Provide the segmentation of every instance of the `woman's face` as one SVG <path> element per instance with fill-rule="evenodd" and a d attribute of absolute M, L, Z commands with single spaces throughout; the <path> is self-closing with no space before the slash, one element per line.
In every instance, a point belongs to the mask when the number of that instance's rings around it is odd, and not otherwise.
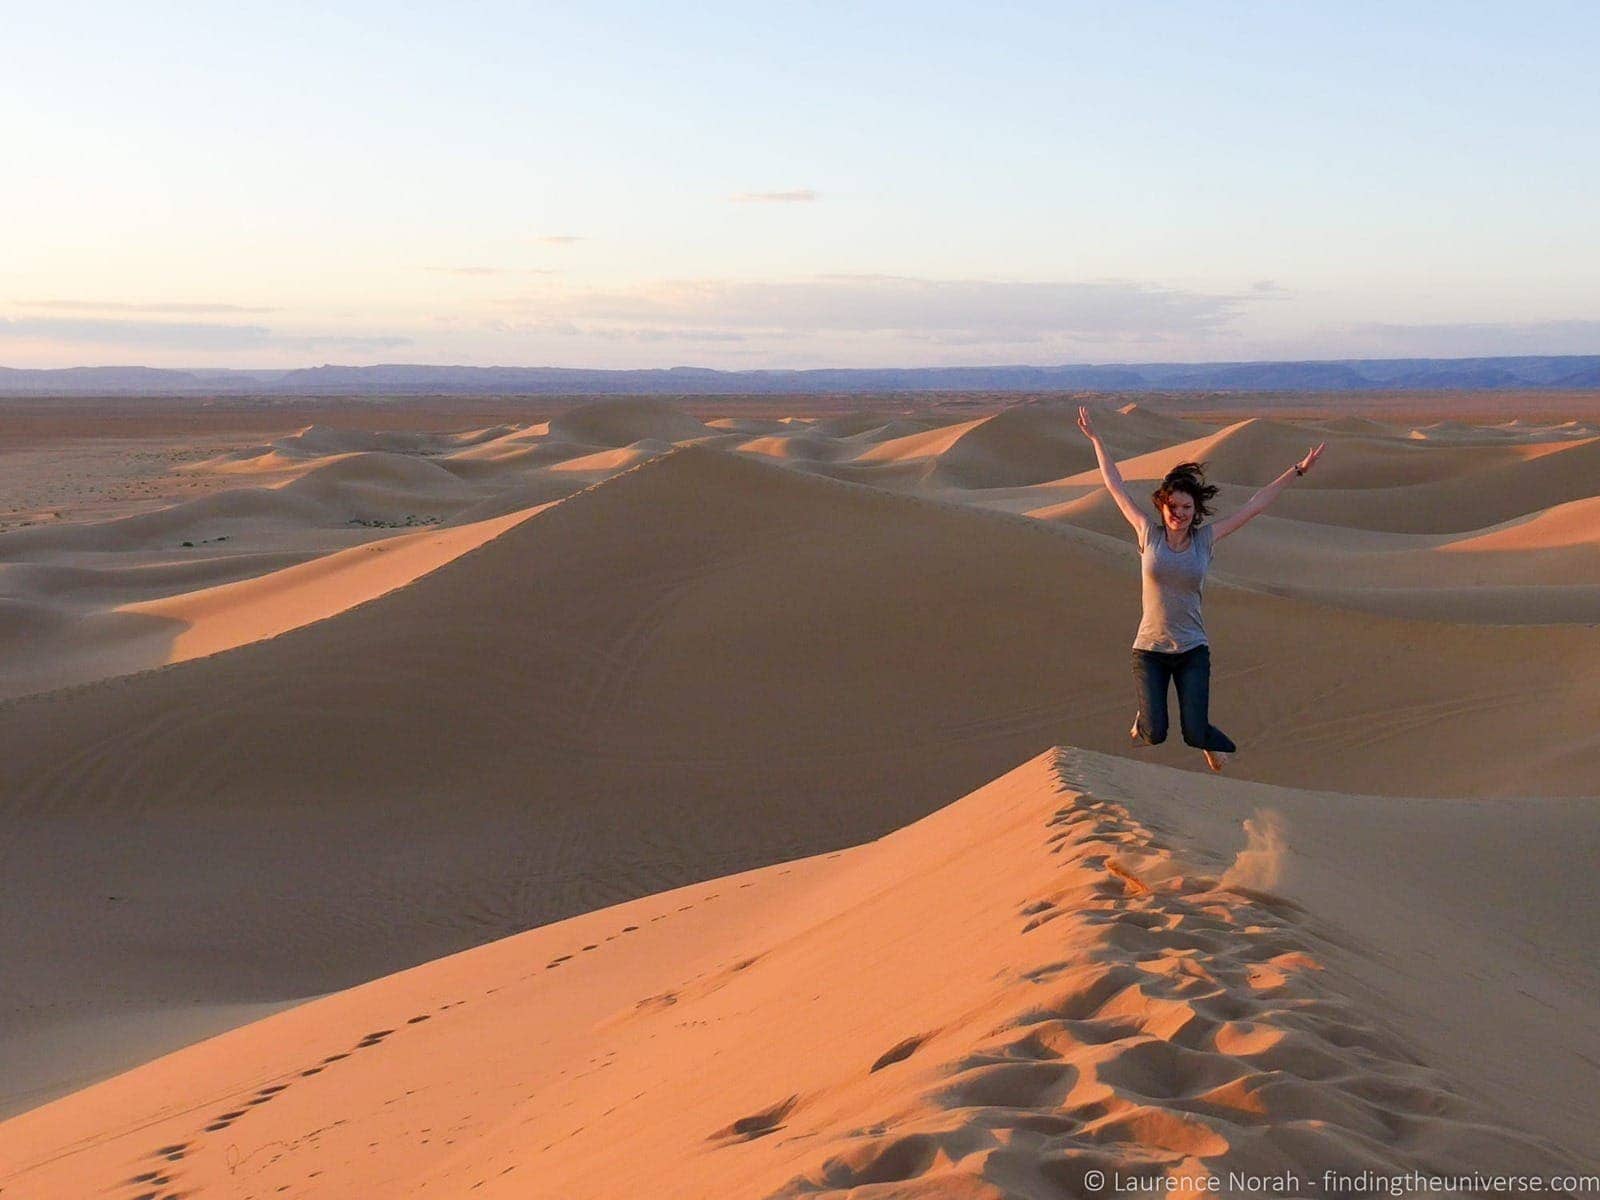
<path fill-rule="evenodd" d="M 1185 492 L 1175 491 L 1168 496 L 1162 505 L 1165 527 L 1175 534 L 1182 533 L 1190 528 L 1194 515 L 1194 500 Z"/>

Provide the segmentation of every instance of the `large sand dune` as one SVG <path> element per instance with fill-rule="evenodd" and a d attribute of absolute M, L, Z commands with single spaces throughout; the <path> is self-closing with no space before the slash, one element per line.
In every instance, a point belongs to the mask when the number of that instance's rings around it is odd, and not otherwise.
<path fill-rule="evenodd" d="M 1575 902 L 1569 885 L 1589 870 L 1589 850 L 1571 835 L 1593 825 L 1578 805 L 1377 804 L 1371 800 L 1224 784 L 1081 752 L 1052 750 L 909 827 L 855 849 L 740 873 L 598 911 L 352 989 L 191 1048 L 1 1126 L 8 1192 L 85 1196 L 109 1189 L 308 1196 L 912 1196 L 1049 1197 L 1096 1193 L 1091 1174 L 1298 1176 L 1293 1194 L 1349 1194 L 1325 1175 L 1594 1172 L 1596 1026 L 1585 1021 L 1599 977 L 1575 925 L 1600 918 L 1592 891 Z M 1518 878 L 1514 917 L 1455 868 L 1461 854 L 1494 857 Z"/>
<path fill-rule="evenodd" d="M 235 1066 L 277 1079 L 268 1049 L 346 1037 L 334 1014 L 389 1029 L 361 996 L 455 963 L 509 963 L 527 938 L 541 955 L 616 905 L 666 905 L 675 888 L 859 844 L 905 826 L 1055 744 L 1073 743 L 1069 787 L 1133 811 L 1113 833 L 1181 830 L 1193 855 L 1231 846 L 1247 809 L 1268 799 L 1330 845 L 1297 899 L 1360 939 L 1379 918 L 1340 899 L 1371 890 L 1357 863 L 1404 844 L 1439 888 L 1446 854 L 1471 862 L 1514 824 L 1538 820 L 1498 878 L 1537 874 L 1537 856 L 1593 852 L 1589 803 L 1600 777 L 1600 556 L 1592 431 L 1543 426 L 1450 429 L 1255 419 L 1210 429 L 1134 406 L 1099 417 L 1137 490 L 1185 457 L 1211 461 L 1228 511 L 1317 439 L 1331 443 L 1322 469 L 1219 550 L 1206 606 L 1215 652 L 1214 718 L 1245 747 L 1222 781 L 1193 775 L 1199 757 L 1179 744 L 1130 751 L 1127 655 L 1139 600 L 1131 533 L 1099 485 L 1070 409 L 1031 405 L 982 419 L 696 420 L 653 400 L 587 405 L 544 424 L 421 435 L 312 428 L 188 468 L 229 490 L 116 521 L 35 526 L 0 536 L 0 715 L 0 871 L 27 906 L 0 917 L 0 961 L 6 962 L 0 1110 L 20 1111 L 193 1040 L 316 995 L 339 993 L 70 1099 L 0 1128 L 0 1146 L 114 1124 L 132 1094 L 228 1096 L 240 1077 L 206 1074 L 256 1037 Z M 1195 1128 L 1228 1106 L 1246 1112 L 1263 1085 L 1196 1064 L 1227 1098 L 1196 1107 L 1144 1092 L 1147 1111 L 1062 1122 L 968 1114 L 961 1083 L 805 1084 L 757 1101 L 784 1061 L 826 1070 L 919 1034 L 804 1006 L 767 1013 L 769 1034 L 795 1047 L 742 1110 L 701 1132 L 675 1170 L 684 1196 L 712 1178 L 797 1194 L 913 1175 L 967 1177 L 997 1143 L 1018 1145 L 1016 1195 L 1069 1182 L 1083 1139 L 1259 1165 L 1316 1154 L 1279 1125 L 1321 1121 L 1386 1165 L 1452 1155 L 1466 1124 L 1545 1133 L 1579 1153 L 1561 1111 L 1466 1052 L 1494 1014 L 1513 1013 L 1506 1045 L 1536 1057 L 1559 1041 L 1547 1014 L 1503 983 L 1536 967 L 1507 957 L 1498 976 L 1474 959 L 1475 999 L 1428 1006 L 1447 978 L 1378 940 L 1348 958 L 1276 903 L 1177 884 L 1161 921 L 1217 907 L 1219 944 L 1188 946 L 1228 996 L 1253 1001 L 1253 922 L 1275 929 L 1341 977 L 1336 993 L 1399 1031 L 1352 1087 L 1295 1084 L 1245 1132 Z M 1010 1099 L 1009 1070 L 972 1069 L 974 1094 L 1029 1112 L 1158 1068 L 1077 1048 Z M 949 962 L 1030 971 L 997 934 L 989 899 L 948 879 Z M 734 929 L 783 929 L 799 909 L 755 909 L 651 951 L 649 986 L 733 954 Z M 1493 953 L 1520 955 L 1542 926 L 1445 889 L 1448 901 L 1414 893 L 1413 931 L 1520 929 Z M 1091 865 L 1058 958 L 1086 971 L 1124 915 Z M 896 958 L 858 932 L 792 967 L 845 997 Z M 992 843 L 976 796 L 940 814 L 951 851 L 1011 881 L 1013 847 Z M 617 1004 L 646 977 L 625 972 L 595 996 L 548 989 L 570 969 L 537 975 L 542 1005 Z M 577 1180 L 618 1128 L 597 1120 L 594 1137 L 538 1161 Z M 817 881 L 801 906 L 899 875 L 883 865 Z M 818 1130 L 779 1159 L 761 1128 L 805 1111 Z M 457 1169 L 412 1147 L 393 1177 L 411 1187 Z M 640 1178 L 685 1134 L 676 1118 L 650 1126 Z M 1481 1145 L 1507 1163 L 1558 1151 L 1499 1132 Z M 1009 994 L 951 987 L 1001 1032 Z M 567 1053 L 605 1056 L 588 1025 L 552 1035 Z M 1150 1034 L 1186 1053 L 1240 1053 L 1184 1041 L 1175 1015 Z M 659 1053 L 704 1064 L 692 1032 L 661 1039 Z M 512 1130 L 525 1114 L 498 1092 L 484 1119 Z M 1007 1053 L 972 1035 L 936 1062 Z M 1296 967 L 1283 987 L 1305 999 L 1326 976 Z M 365 981 L 492 941 L 494 945 L 364 988 Z M 1546 1054 L 1538 1079 L 1592 1087 Z M 1454 1083 L 1418 1082 L 1407 1055 L 1442 1067 Z M 353 1157 L 327 1178 L 378 1186 Z M 351 1126 L 393 1140 L 381 1118 L 348 1118 Z M 1592 909 L 1580 906 L 1571 929 L 1592 935 Z M 506 1163 L 530 1147 L 506 1132 Z M 1466 1024 L 1437 1038 L 1441 1011 Z M 1024 790 L 1051 787 L 1037 762 Z M 1553 899 L 1528 910 L 1556 923 Z"/>

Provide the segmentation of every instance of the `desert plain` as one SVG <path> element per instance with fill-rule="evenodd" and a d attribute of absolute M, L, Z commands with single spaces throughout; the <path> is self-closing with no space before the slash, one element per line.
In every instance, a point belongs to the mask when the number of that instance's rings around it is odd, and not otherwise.
<path fill-rule="evenodd" d="M 1600 1186 L 1600 398 L 1091 398 L 1099 429 L 1140 497 L 1177 461 L 1204 460 L 1226 514 L 1320 441 L 1320 465 L 1218 550 L 1206 591 L 1214 718 L 1242 751 L 1216 776 L 1175 732 L 1161 747 L 1132 746 L 1129 646 L 1139 615 L 1138 553 L 1074 422 L 1078 398 L 942 397 L 529 401 L 197 407 L 80 399 L 0 414 L 0 1200 L 327 1197 L 1026 1199 L 1219 1189 L 1232 1195 L 1524 1194 L 1517 1183 L 1392 1191 L 1387 1181 L 1538 1177 L 1548 1194 Z"/>

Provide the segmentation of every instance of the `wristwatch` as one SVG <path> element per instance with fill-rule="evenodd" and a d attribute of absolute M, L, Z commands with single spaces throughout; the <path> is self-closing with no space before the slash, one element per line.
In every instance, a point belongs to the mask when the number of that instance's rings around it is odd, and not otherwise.
<path fill-rule="evenodd" d="M 1305 473 L 1304 467 L 1297 463 L 1293 466 L 1297 476 L 1303 476 Z"/>

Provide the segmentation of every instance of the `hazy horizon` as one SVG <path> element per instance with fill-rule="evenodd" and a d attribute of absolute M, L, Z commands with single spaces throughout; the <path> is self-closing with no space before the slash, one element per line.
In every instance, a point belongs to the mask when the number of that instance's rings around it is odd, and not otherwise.
<path fill-rule="evenodd" d="M 1592 353 L 1507 355 L 1413 355 L 1372 357 L 1274 358 L 1246 359 L 1224 358 L 1168 360 L 1102 359 L 1031 363 L 1020 361 L 981 363 L 955 361 L 950 363 L 896 362 L 873 366 L 848 366 L 830 363 L 801 367 L 767 367 L 711 366 L 701 363 L 664 361 L 625 367 L 613 367 L 591 363 L 428 362 L 398 358 L 365 362 L 311 359 L 276 366 L 246 362 L 222 364 L 180 363 L 159 366 L 148 362 L 68 363 L 52 367 L 19 367 L 0 361 L 0 370 L 77 371 L 142 370 L 279 374 L 296 371 L 337 369 L 502 370 L 532 371 L 545 370 L 598 372 L 625 371 L 746 373 L 751 372 L 859 371 L 863 372 L 1031 369 L 1045 371 L 1082 369 L 1151 368 L 1169 369 L 1241 366 L 1338 365 L 1365 363 L 1464 363 L 1559 359 L 1577 362 L 1600 358 L 1600 350 Z"/>

